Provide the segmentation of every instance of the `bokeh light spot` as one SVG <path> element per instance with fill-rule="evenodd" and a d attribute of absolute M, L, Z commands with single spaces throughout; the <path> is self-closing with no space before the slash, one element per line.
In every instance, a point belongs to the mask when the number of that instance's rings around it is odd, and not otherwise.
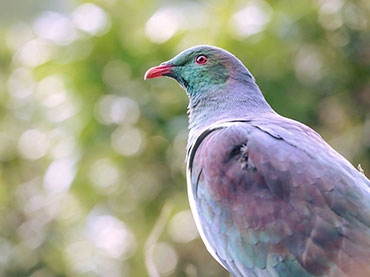
<path fill-rule="evenodd" d="M 73 16 L 74 21 L 77 27 L 82 30 L 92 35 L 102 35 L 108 32 L 110 28 L 111 24 L 108 16 L 103 9 L 96 5 L 91 3 L 86 3 L 81 5 L 74 11 Z"/>
<path fill-rule="evenodd" d="M 194 239 L 196 239 L 199 235 L 193 219 L 193 217 L 190 210 L 186 210 L 178 213 L 172 218 L 169 224 L 169 233 L 174 241 L 176 242 L 183 243 L 187 243 Z"/>
<path fill-rule="evenodd" d="M 76 174 L 76 170 L 75 166 L 76 160 L 69 158 L 63 158 L 65 159 L 54 160 L 48 168 L 45 175 L 44 182 L 44 187 L 48 190 L 54 192 L 63 192 L 68 190 L 72 183 Z"/>
<path fill-rule="evenodd" d="M 160 44 L 165 42 L 171 38 L 175 34 L 178 29 L 180 25 L 179 18 L 174 14 L 172 10 L 167 8 L 159 10 L 147 21 L 145 31 L 148 38 L 153 42 Z"/>
<path fill-rule="evenodd" d="M 145 144 L 142 132 L 138 129 L 129 127 L 118 127 L 113 133 L 111 137 L 111 141 L 113 149 L 118 153 L 127 156 L 133 156 L 139 154 Z"/>
<path fill-rule="evenodd" d="M 37 98 L 47 107 L 54 107 L 63 102 L 66 98 L 66 94 L 64 86 L 64 82 L 62 77 L 57 75 L 50 75 L 45 78 L 41 80 L 37 86 L 36 90 L 37 94 Z"/>
<path fill-rule="evenodd" d="M 248 37 L 252 35 L 257 34 L 263 31 L 265 26 L 269 21 L 272 13 L 272 9 L 267 3 L 260 1 L 254 1 L 247 4 L 240 10 L 235 13 L 232 17 L 231 21 L 237 36 L 237 37 L 242 38 Z"/>
<path fill-rule="evenodd" d="M 114 95 L 106 95 L 99 99 L 97 105 L 97 109 L 95 110 L 95 114 L 99 122 L 103 123 L 108 125 L 113 123 L 117 124 L 122 123 L 132 124 L 136 123 L 139 118 L 140 114 L 140 110 L 136 102 L 128 97 L 122 97 Z"/>
<path fill-rule="evenodd" d="M 114 217 L 110 215 L 97 215 L 91 214 L 88 221 L 87 226 L 87 234 L 90 240 L 98 247 L 104 249 L 109 256 L 116 259 L 126 259 L 130 257 L 135 252 L 136 248 L 136 239 L 134 235 L 127 227 L 123 222 Z"/>
<path fill-rule="evenodd" d="M 161 8 L 158 10 L 150 17 L 145 26 L 145 33 L 148 39 L 153 42 L 159 44 L 163 43 L 170 39 L 179 29 L 193 29 L 201 27 L 208 21 L 208 17 L 202 6 L 196 3 L 192 2 L 185 2 L 180 4 Z M 191 14 L 191 17 L 188 16 Z"/>
<path fill-rule="evenodd" d="M 39 159 L 45 155 L 48 149 L 49 145 L 49 140 L 46 134 L 43 132 L 37 129 L 30 129 L 26 131 L 19 137 L 18 144 L 18 149 L 23 158 L 33 160 Z"/>
<path fill-rule="evenodd" d="M 339 28 L 343 25 L 343 22 L 341 14 L 341 9 L 343 5 L 343 0 L 330 0 L 328 1 L 324 1 L 320 7 L 318 20 L 319 22 L 325 29 L 330 30 L 335 30 Z"/>
<path fill-rule="evenodd" d="M 36 82 L 35 82 L 31 71 L 25 68 L 20 67 L 13 70 L 10 75 L 8 79 L 7 86 L 9 92 L 12 97 L 20 99 L 23 99 L 31 95 L 35 86 Z"/>
<path fill-rule="evenodd" d="M 68 16 L 58 13 L 49 11 L 44 13 L 34 21 L 33 28 L 38 37 L 49 40 L 56 44 L 64 45 L 68 44 L 72 42 L 77 38 L 77 34 L 72 20 Z"/>
<path fill-rule="evenodd" d="M 316 82 L 320 80 L 323 76 L 324 71 L 322 57 L 319 52 L 316 48 L 309 45 L 304 45 L 298 52 L 295 58 L 294 68 L 297 76 L 299 80 L 303 83 L 307 83 Z"/>
<path fill-rule="evenodd" d="M 178 256 L 175 250 L 172 246 L 167 243 L 162 242 L 155 245 L 153 257 L 154 259 L 154 263 L 156 264 L 158 272 L 162 275 L 170 275 L 175 269 L 177 265 L 178 260 Z"/>
<path fill-rule="evenodd" d="M 117 165 L 112 161 L 108 159 L 102 159 L 95 161 L 91 167 L 89 175 L 91 182 L 96 185 L 99 190 L 99 188 L 102 190 L 107 191 L 106 187 L 112 186 L 118 183 L 120 179 L 120 171 Z"/>
<path fill-rule="evenodd" d="M 76 143 L 76 139 L 73 133 L 66 129 L 60 128 L 55 128 L 51 133 L 53 144 L 50 150 L 51 153 L 54 159 L 59 159 L 63 158 L 75 155 L 79 152 L 76 150 L 77 146 Z"/>
<path fill-rule="evenodd" d="M 29 67 L 33 68 L 43 64 L 48 61 L 52 58 L 53 52 L 52 48 L 49 42 L 44 39 L 38 38 L 31 40 L 24 44 L 17 52 L 14 57 L 13 62 L 17 65 Z"/>
<path fill-rule="evenodd" d="M 366 13 L 365 14 L 363 9 L 353 3 L 347 1 L 343 8 L 343 14 L 344 20 L 349 27 L 354 30 L 365 30 L 369 28 L 369 17 Z"/>

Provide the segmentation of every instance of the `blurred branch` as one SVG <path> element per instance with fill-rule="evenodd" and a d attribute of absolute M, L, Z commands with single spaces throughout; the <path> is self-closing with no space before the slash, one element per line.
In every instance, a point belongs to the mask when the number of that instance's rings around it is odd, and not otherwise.
<path fill-rule="evenodd" d="M 173 208 L 173 205 L 167 202 L 163 207 L 159 216 L 145 243 L 144 250 L 144 256 L 146 268 L 149 276 L 152 277 L 158 277 L 160 276 L 154 262 L 153 256 L 153 252 L 156 244 L 160 236 L 161 235 L 166 224 L 167 223 Z"/>

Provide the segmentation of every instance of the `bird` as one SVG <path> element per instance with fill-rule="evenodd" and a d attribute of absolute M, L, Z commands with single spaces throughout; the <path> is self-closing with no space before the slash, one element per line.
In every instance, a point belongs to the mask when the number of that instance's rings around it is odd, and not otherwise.
<path fill-rule="evenodd" d="M 208 251 L 232 276 L 281 276 L 288 277 L 305 276 L 370 276 L 370 180 L 328 144 L 317 132 L 302 123 L 279 115 L 266 101 L 252 74 L 236 56 L 221 48 L 208 45 L 200 45 L 189 48 L 167 61 L 147 70 L 143 79 L 150 79 L 163 76 L 175 79 L 188 95 L 189 131 L 186 156 L 187 188 L 190 206 L 197 228 Z"/>

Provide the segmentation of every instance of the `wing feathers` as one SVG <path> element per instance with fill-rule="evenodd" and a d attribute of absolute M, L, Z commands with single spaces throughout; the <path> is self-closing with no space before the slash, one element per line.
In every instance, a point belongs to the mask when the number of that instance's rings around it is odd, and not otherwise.
<path fill-rule="evenodd" d="M 262 122 L 238 122 L 204 132 L 189 151 L 189 166 L 196 206 L 204 231 L 209 243 L 225 266 L 236 276 L 244 276 L 250 274 L 269 276 L 329 276 L 334 273 L 343 276 L 359 271 L 353 264 L 359 264 L 364 268 L 361 272 L 370 270 L 370 185 L 368 180 L 326 144 L 317 134 L 307 127 L 291 121 L 278 121 L 278 125 Z"/>

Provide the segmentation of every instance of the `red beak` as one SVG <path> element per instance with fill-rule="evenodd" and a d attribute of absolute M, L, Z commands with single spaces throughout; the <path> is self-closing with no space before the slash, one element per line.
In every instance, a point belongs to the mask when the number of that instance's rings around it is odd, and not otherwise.
<path fill-rule="evenodd" d="M 164 64 L 165 65 L 161 65 L 154 67 L 153 67 L 148 70 L 147 71 L 144 76 L 144 80 L 154 78 L 160 77 L 171 72 L 171 70 L 173 67 L 172 65 Z"/>

